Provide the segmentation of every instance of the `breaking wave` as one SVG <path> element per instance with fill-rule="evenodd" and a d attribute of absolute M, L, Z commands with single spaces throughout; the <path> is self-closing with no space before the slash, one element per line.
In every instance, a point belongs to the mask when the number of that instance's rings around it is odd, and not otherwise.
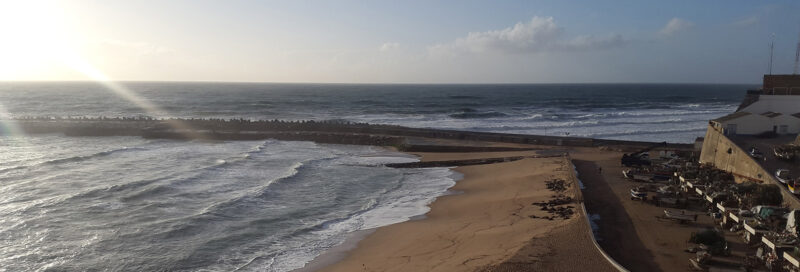
<path fill-rule="evenodd" d="M 146 148 L 140 148 L 136 147 L 132 148 L 126 147 L 116 149 L 99 152 L 93 154 L 80 156 L 75 156 L 66 158 L 50 160 L 43 162 L 39 163 L 39 165 L 52 165 L 84 161 L 111 155 L 116 153 L 129 152 L 137 151 L 146 150 Z"/>
<path fill-rule="evenodd" d="M 495 111 L 480 112 L 478 111 L 473 110 L 469 111 L 465 111 L 458 113 L 450 114 L 449 117 L 460 119 L 472 119 L 491 118 L 504 117 L 509 115 L 504 113 Z"/>
<path fill-rule="evenodd" d="M 42 166 L 52 165 L 56 165 L 79 162 L 86 161 L 103 157 L 111 155 L 117 153 L 138 151 L 147 150 L 146 148 L 132 147 L 134 148 L 124 147 L 122 148 L 109 150 L 95 153 L 87 155 L 83 155 L 75 156 L 64 158 L 48 160 L 45 161 L 27 165 L 22 165 L 0 169 L 0 174 L 17 170 L 27 169 Z"/>

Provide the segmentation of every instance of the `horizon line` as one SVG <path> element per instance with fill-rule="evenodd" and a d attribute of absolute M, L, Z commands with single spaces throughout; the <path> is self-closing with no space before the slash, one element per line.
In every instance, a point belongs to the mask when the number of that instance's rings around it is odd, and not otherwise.
<path fill-rule="evenodd" d="M 107 82 L 130 83 L 195 83 L 250 84 L 291 84 L 344 85 L 583 85 L 618 84 L 622 85 L 627 84 L 633 84 L 686 85 L 692 84 L 695 85 L 759 85 L 763 83 L 759 82 L 745 83 L 739 82 L 729 83 L 707 82 L 570 82 L 522 82 L 518 83 L 512 82 L 467 82 L 463 83 L 433 82 L 426 83 L 422 82 L 312 82 L 290 81 L 231 81 L 199 80 L 117 80 L 107 81 L 85 80 L 0 80 L 0 83 L 98 83 Z"/>

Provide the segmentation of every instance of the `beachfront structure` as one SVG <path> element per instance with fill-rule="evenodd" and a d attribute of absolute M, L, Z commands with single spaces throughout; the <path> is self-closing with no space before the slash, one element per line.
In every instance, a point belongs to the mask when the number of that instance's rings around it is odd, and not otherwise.
<path fill-rule="evenodd" d="M 757 155 L 754 150 L 773 151 L 773 146 L 793 142 L 793 135 L 800 133 L 800 84 L 800 75 L 764 75 L 764 86 L 758 90 L 748 90 L 747 95 L 736 112 L 710 121 L 703 142 L 699 162 L 732 173 L 737 183 L 748 182 L 764 183 L 778 185 L 781 191 L 785 204 L 795 209 L 800 209 L 800 199 L 785 187 L 774 175 L 777 169 L 786 167 L 794 169 L 771 156 Z M 754 137 L 746 135 L 767 136 L 767 137 Z M 768 135 L 772 133 L 779 135 Z"/>
<path fill-rule="evenodd" d="M 710 125 L 721 131 L 726 135 L 755 135 L 772 132 L 778 134 L 795 134 L 800 133 L 800 75 L 765 75 L 762 88 L 758 90 L 748 90 L 747 95 L 736 112 L 710 121 Z"/>

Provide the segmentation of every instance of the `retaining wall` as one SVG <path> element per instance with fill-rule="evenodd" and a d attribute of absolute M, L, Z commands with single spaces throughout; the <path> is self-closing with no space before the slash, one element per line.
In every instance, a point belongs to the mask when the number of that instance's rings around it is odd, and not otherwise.
<path fill-rule="evenodd" d="M 569 154 L 564 155 L 564 159 L 566 162 L 572 169 L 568 170 L 569 176 L 573 181 L 573 187 L 575 191 L 575 199 L 581 207 L 581 212 L 585 220 L 587 226 L 586 226 L 591 236 L 592 242 L 595 247 L 602 256 L 616 269 L 621 272 L 626 272 L 630 271 L 614 260 L 598 243 L 591 225 L 591 218 L 590 218 L 583 199 L 583 194 L 581 186 L 578 186 L 579 180 L 577 170 L 575 166 L 572 162 L 572 160 Z"/>
<path fill-rule="evenodd" d="M 800 201 L 790 192 L 753 158 L 747 152 L 741 148 L 713 126 L 709 125 L 705 137 L 700 157 L 700 163 L 708 163 L 719 169 L 732 173 L 737 183 L 752 181 L 760 183 L 775 184 L 781 187 L 784 203 L 795 209 L 800 209 Z"/>

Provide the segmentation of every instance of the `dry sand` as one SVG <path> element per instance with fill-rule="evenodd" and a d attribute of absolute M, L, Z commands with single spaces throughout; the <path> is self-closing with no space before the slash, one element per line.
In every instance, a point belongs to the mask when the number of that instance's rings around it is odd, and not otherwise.
<path fill-rule="evenodd" d="M 533 219 L 529 215 L 544 216 L 550 215 L 531 203 L 550 200 L 554 193 L 546 188 L 545 181 L 559 178 L 570 180 L 572 168 L 564 158 L 537 158 L 502 163 L 459 167 L 454 170 L 464 174 L 464 178 L 451 189 L 463 193 L 440 197 L 431 206 L 431 210 L 423 220 L 409 221 L 380 228 L 359 242 L 354 250 L 338 263 L 325 267 L 321 271 L 585 271 L 587 267 L 595 271 L 615 271 L 592 245 L 590 231 L 584 218 L 580 213 L 580 204 L 571 203 L 576 212 L 570 219 Z M 484 157 L 518 156 L 532 152 L 495 152 L 491 153 L 421 153 L 423 160 L 447 160 Z M 566 194 L 575 194 L 577 190 L 568 190 Z M 572 184 L 573 189 L 578 185 Z"/>

